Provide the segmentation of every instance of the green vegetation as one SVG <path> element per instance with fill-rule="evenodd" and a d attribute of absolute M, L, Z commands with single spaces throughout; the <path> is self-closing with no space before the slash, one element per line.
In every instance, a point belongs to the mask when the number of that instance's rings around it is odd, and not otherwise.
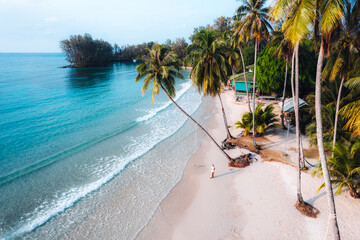
<path fill-rule="evenodd" d="M 345 187 L 349 190 L 352 197 L 356 198 L 360 198 L 360 192 L 359 179 L 356 179 L 356 177 L 360 172 L 360 142 L 353 143 L 346 141 L 341 142 L 343 143 L 336 143 L 334 150 L 334 156 L 328 160 L 329 171 L 332 181 L 333 185 L 337 186 L 336 194 L 341 194 L 344 187 Z M 321 175 L 323 174 L 321 166 L 319 166 L 314 173 L 315 174 Z M 326 185 L 323 183 L 318 190 L 319 191 Z"/>
<path fill-rule="evenodd" d="M 68 38 L 70 39 L 62 40 L 60 43 L 60 47 L 62 51 L 66 54 L 66 60 L 69 61 L 72 67 L 82 67 L 101 66 L 112 60 L 112 53 L 113 49 L 111 45 L 107 42 L 102 40 L 93 40 L 90 34 L 84 34 L 84 36 L 80 35 L 73 35 Z"/>
<path fill-rule="evenodd" d="M 116 60 L 131 61 L 142 58 L 144 56 L 148 54 L 147 48 L 151 48 L 154 44 L 154 42 L 147 42 L 149 43 L 145 43 L 134 45 L 128 45 L 120 47 L 116 44 L 115 43 L 116 49 L 114 46 L 115 51 L 114 53 L 114 57 Z"/>
<path fill-rule="evenodd" d="M 152 42 L 147 42 L 149 43 L 145 43 L 134 45 L 128 45 L 120 47 L 119 48 L 117 44 L 114 45 L 115 52 L 114 53 L 114 58 L 117 60 L 127 61 L 140 60 L 146 60 L 144 59 L 148 54 L 147 47 L 150 48 L 156 43 Z M 174 41 L 169 40 L 171 39 L 166 40 L 165 45 L 167 45 L 170 49 L 172 51 L 177 54 L 181 62 L 181 64 L 186 56 L 186 50 L 188 46 L 188 44 L 185 40 L 184 38 L 178 38 Z"/>
<path fill-rule="evenodd" d="M 284 78 L 285 72 L 286 62 L 284 58 L 274 58 L 273 56 L 276 49 L 271 47 L 264 49 L 261 53 L 257 61 L 258 71 L 257 83 L 260 91 L 265 94 L 271 94 L 274 92 L 278 94 L 282 92 L 283 88 Z"/>
<path fill-rule="evenodd" d="M 266 130 L 269 128 L 274 127 L 277 125 L 276 114 L 275 115 L 273 111 L 275 106 L 271 105 L 267 105 L 263 110 L 264 105 L 265 104 L 261 103 L 256 106 L 255 111 L 255 135 L 261 135 L 265 134 Z M 235 122 L 236 128 L 243 128 L 244 130 L 244 136 L 247 136 L 253 128 L 252 123 L 252 113 L 248 112 L 242 116 L 242 120 L 240 121 Z"/>

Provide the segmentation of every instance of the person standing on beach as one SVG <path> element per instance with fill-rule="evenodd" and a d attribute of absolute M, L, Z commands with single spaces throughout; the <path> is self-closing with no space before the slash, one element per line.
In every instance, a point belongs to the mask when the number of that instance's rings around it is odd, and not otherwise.
<path fill-rule="evenodd" d="M 213 178 L 214 178 L 215 168 L 214 164 L 212 164 L 211 169 L 211 175 L 210 179 Z"/>

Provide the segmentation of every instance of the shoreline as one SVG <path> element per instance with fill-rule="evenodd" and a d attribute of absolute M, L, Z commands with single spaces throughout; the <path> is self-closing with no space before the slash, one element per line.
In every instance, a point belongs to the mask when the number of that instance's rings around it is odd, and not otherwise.
<path fill-rule="evenodd" d="M 318 177 L 313 177 L 309 174 L 302 174 L 302 191 L 304 200 L 321 211 L 316 219 L 306 217 L 296 210 L 295 206 L 296 198 L 296 169 L 284 163 L 263 161 L 259 155 L 258 161 L 243 169 L 228 167 L 226 160 L 206 137 L 198 150 L 189 160 L 180 180 L 158 207 L 155 213 L 138 235 L 136 239 L 293 239 L 323 239 L 326 231 L 328 216 L 327 212 L 328 206 L 325 192 L 315 193 L 323 181 Z M 360 234 L 360 226 L 354 226 L 354 222 L 360 222 L 360 205 L 358 200 L 352 198 L 347 191 L 342 194 L 335 196 L 340 232 L 342 239 L 356 239 Z M 240 119 L 242 113 L 246 111 L 248 105 L 237 105 L 231 98 L 231 91 L 226 91 L 222 96 L 226 113 L 231 126 L 230 131 L 236 137 L 240 130 L 233 128 L 234 120 Z M 215 102 L 216 111 L 210 125 L 209 131 L 219 143 L 226 135 L 218 99 Z M 276 131 L 265 136 L 273 141 L 272 148 L 280 153 L 283 148 L 283 136 Z M 238 148 L 228 151 L 232 158 L 248 151 Z M 213 162 L 216 168 L 215 179 L 209 180 L 210 166 Z M 294 133 L 290 133 L 291 137 L 287 142 L 288 149 L 295 144 Z M 295 153 L 288 150 L 290 162 Z M 305 138 L 305 146 L 309 147 Z"/>
<path fill-rule="evenodd" d="M 197 152 L 191 157 L 187 164 L 180 182 L 176 185 L 162 202 L 149 222 L 138 235 L 137 239 L 154 239 L 204 239 L 208 238 L 213 239 L 236 239 L 239 235 L 242 224 L 238 224 L 243 221 L 240 217 L 242 212 L 241 207 L 236 211 L 226 203 L 237 198 L 235 193 L 230 186 L 237 173 L 245 171 L 245 169 L 234 168 L 227 165 L 227 160 L 208 138 L 204 136 L 204 140 Z M 222 117 L 219 100 L 215 97 L 214 104 L 216 111 L 213 115 L 208 132 L 219 142 L 223 140 L 226 136 L 225 128 Z M 229 152 L 230 156 L 235 157 L 248 152 L 247 150 L 237 148 Z M 232 120 L 237 117 L 237 113 L 231 113 L 229 108 L 224 107 L 228 118 Z M 216 168 L 215 174 L 215 178 L 210 180 L 210 167 L 213 162 Z M 230 103 L 232 95 L 222 97 L 224 102 Z M 234 135 L 239 134 L 240 130 L 232 128 L 231 130 Z M 224 227 L 218 228 L 219 224 Z M 247 108 L 245 104 L 243 110 Z M 193 224 L 198 223 L 196 227 Z"/>

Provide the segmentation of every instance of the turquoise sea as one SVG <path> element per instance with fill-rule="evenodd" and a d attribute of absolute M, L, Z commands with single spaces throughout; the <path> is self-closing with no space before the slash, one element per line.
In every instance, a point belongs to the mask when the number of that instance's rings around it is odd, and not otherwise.
<path fill-rule="evenodd" d="M 0 238 L 51 239 L 71 238 L 102 239 L 106 238 L 123 239 L 134 239 L 139 231 L 145 226 L 160 203 L 181 178 L 183 170 L 188 160 L 200 145 L 203 136 L 170 102 L 162 92 L 156 98 L 153 104 L 151 100 L 151 92 L 142 97 L 140 93 L 142 83 L 135 83 L 136 63 L 114 63 L 105 67 L 79 69 L 59 68 L 67 64 L 64 54 L 30 54 L 0 53 L 0 230 Z M 212 100 L 204 99 L 196 92 L 188 79 L 176 81 L 177 94 L 175 100 L 187 111 L 202 123 L 210 117 Z"/>

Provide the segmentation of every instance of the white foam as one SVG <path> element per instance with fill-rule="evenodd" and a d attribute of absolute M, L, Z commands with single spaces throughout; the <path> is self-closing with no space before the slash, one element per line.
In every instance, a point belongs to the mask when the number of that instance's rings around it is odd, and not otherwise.
<path fill-rule="evenodd" d="M 102 162 L 107 162 L 108 164 L 103 165 L 101 169 L 94 169 L 94 175 L 101 176 L 99 180 L 80 187 L 75 187 L 66 192 L 60 194 L 60 196 L 49 203 L 44 201 L 42 204 L 31 213 L 26 215 L 31 219 L 26 219 L 26 223 L 16 231 L 5 237 L 5 239 L 11 239 L 24 233 L 29 232 L 42 225 L 50 219 L 73 205 L 88 194 L 98 189 L 109 181 L 118 174 L 132 161 L 140 157 L 155 147 L 157 144 L 176 133 L 185 123 L 187 119 L 185 116 L 183 119 L 175 118 L 180 122 L 175 123 L 173 118 L 168 118 L 169 114 L 163 115 L 165 116 L 159 115 L 159 119 L 151 119 L 154 121 L 148 123 L 155 127 L 152 127 L 151 133 L 145 133 L 139 137 L 130 139 L 132 143 L 128 146 L 131 150 L 131 154 L 125 157 L 112 156 L 99 160 Z M 194 102 L 183 105 L 188 105 L 192 109 L 188 112 L 192 115 L 199 107 L 201 103 L 200 100 L 195 106 Z M 191 87 L 191 83 L 184 83 L 184 86 L 179 93 L 180 93 L 176 99 L 178 99 Z M 171 127 L 165 125 L 165 122 L 171 120 Z M 175 109 L 174 112 L 179 111 Z M 145 134 L 147 137 L 143 138 Z M 163 106 L 162 108 L 167 108 Z"/>
<path fill-rule="evenodd" d="M 135 120 L 138 122 L 140 122 L 148 120 L 153 117 L 158 113 L 170 106 L 172 103 L 171 101 L 167 101 L 165 104 L 158 108 L 153 109 L 149 111 L 147 115 L 140 117 L 139 117 Z M 181 84 L 182 88 L 177 94 L 175 98 L 173 99 L 176 101 L 187 91 L 189 90 L 191 86 L 191 81 L 184 83 Z"/>

